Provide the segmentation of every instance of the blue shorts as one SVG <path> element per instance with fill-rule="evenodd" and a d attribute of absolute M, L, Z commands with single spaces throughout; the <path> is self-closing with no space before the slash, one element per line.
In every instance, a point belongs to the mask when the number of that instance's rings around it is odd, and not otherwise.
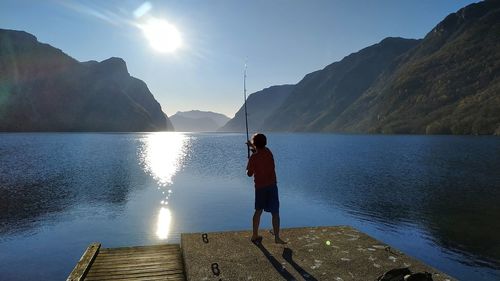
<path fill-rule="evenodd" d="M 263 210 L 267 212 L 273 213 L 279 213 L 279 208 L 278 189 L 276 184 L 270 186 L 259 188 L 255 188 L 255 210 Z"/>

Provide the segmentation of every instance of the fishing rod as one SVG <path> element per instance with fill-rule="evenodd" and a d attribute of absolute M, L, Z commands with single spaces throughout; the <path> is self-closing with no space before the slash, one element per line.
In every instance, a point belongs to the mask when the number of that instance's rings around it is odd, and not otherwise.
<path fill-rule="evenodd" d="M 247 64 L 245 61 L 244 70 L 244 109 L 245 117 L 246 135 L 247 141 L 249 141 L 249 137 L 248 122 L 247 112 L 247 108 L 246 99 L 247 101 L 246 92 L 246 88 Z M 249 159 L 250 155 L 250 148 L 248 144 L 247 145 L 247 156 Z"/>

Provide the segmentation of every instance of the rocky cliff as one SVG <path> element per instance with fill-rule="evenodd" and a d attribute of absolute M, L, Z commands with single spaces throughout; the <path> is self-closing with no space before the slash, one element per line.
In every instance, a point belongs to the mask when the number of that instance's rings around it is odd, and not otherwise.
<path fill-rule="evenodd" d="M 347 110 L 343 116 L 326 128 L 327 130 L 338 131 L 389 133 L 442 134 L 500 134 L 500 1 L 483 1 L 466 7 L 448 16 L 426 35 L 424 39 L 413 49 L 406 54 L 394 71 L 387 73 L 371 86 L 360 99 Z"/>
<path fill-rule="evenodd" d="M 25 32 L 0 29 L 0 131 L 159 131 L 172 129 L 159 104 L 154 98 L 144 82 L 129 75 L 125 62 L 119 58 L 111 58 L 101 62 L 92 61 L 81 63 L 52 46 L 38 42 L 34 36 Z"/>

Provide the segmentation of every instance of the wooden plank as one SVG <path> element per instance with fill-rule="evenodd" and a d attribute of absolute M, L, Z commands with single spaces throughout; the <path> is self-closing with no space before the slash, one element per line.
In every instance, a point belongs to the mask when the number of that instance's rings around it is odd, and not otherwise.
<path fill-rule="evenodd" d="M 157 265 L 148 266 L 118 267 L 96 267 L 92 266 L 91 272 L 87 273 L 87 277 L 91 274 L 96 274 L 100 272 L 106 272 L 121 271 L 126 272 L 133 271 L 146 270 L 163 269 L 172 270 L 183 269 L 180 267 L 165 267 L 161 264 L 157 264 Z"/>
<path fill-rule="evenodd" d="M 103 255 L 99 254 L 98 258 L 102 260 L 123 259 L 138 257 L 155 258 L 155 257 L 162 258 L 168 257 L 169 258 L 173 258 L 181 256 L 180 252 L 176 253 L 169 253 L 165 252 L 165 253 L 158 252 L 156 253 L 150 253 L 144 254 L 138 253 L 134 254 L 114 255 Z"/>
<path fill-rule="evenodd" d="M 141 251 L 153 251 L 165 249 L 176 249 L 180 248 L 180 246 L 175 244 L 164 244 L 166 245 L 162 245 L 142 246 L 127 247 L 111 248 L 104 248 L 100 250 L 104 253 L 111 252 L 123 252 L 130 251 L 134 252 Z"/>
<path fill-rule="evenodd" d="M 157 258 L 137 257 L 132 257 L 134 258 L 122 259 L 109 259 L 111 260 L 101 259 L 97 260 L 93 263 L 99 264 L 110 263 L 124 264 L 145 263 L 161 261 L 162 262 L 167 262 L 171 260 L 172 260 L 172 258 L 166 257 Z M 174 258 L 177 259 L 179 258 Z"/>
<path fill-rule="evenodd" d="M 123 259 L 131 258 L 136 257 L 146 257 L 151 258 L 160 257 L 158 258 L 166 257 L 173 258 L 177 257 L 181 255 L 181 253 L 171 253 L 163 252 L 165 253 L 158 252 L 156 253 L 151 253 L 143 254 L 139 253 L 133 254 L 113 255 L 101 255 L 100 253 L 98 257 L 102 260 Z"/>
<path fill-rule="evenodd" d="M 164 261 L 180 259 L 180 256 L 152 256 L 154 257 L 148 256 L 142 256 L 144 257 L 138 256 L 129 256 L 131 257 L 117 258 L 100 258 L 95 260 L 94 262 L 97 263 L 132 263 L 147 262 L 147 261 L 151 262 L 156 260 L 160 261 Z"/>
<path fill-rule="evenodd" d="M 143 277 L 129 277 L 114 279 L 92 279 L 88 281 L 104 281 L 108 280 L 115 281 L 145 281 L 143 280 L 154 281 L 161 280 L 166 281 L 164 280 L 171 281 L 186 281 L 185 277 L 182 275 L 173 275 L 169 276 L 153 276 L 147 277 L 147 279 Z"/>
<path fill-rule="evenodd" d="M 132 267 L 155 266 L 162 265 L 166 268 L 183 267 L 182 261 L 178 259 L 162 259 L 160 260 L 153 260 L 134 262 L 117 261 L 111 262 L 101 262 L 97 263 L 95 260 L 92 265 L 91 269 L 98 268 L 125 268 Z"/>
<path fill-rule="evenodd" d="M 143 250 L 116 250 L 108 251 L 102 250 L 101 249 L 100 254 L 110 255 L 117 254 L 133 254 L 137 253 L 142 254 L 152 253 L 163 252 L 167 253 L 180 252 L 180 248 L 155 248 L 157 249 Z"/>
<path fill-rule="evenodd" d="M 86 277 L 87 278 L 97 277 L 116 276 L 126 275 L 127 276 L 132 276 L 138 274 L 154 274 L 162 272 L 163 273 L 174 274 L 178 274 L 183 272 L 182 269 L 166 270 L 168 269 L 162 268 L 156 268 L 152 269 L 148 269 L 125 270 L 100 271 L 93 271 L 88 273 Z"/>
<path fill-rule="evenodd" d="M 159 280 L 166 281 L 164 280 L 171 281 L 186 281 L 186 279 L 182 276 L 151 276 L 153 277 L 142 278 L 144 277 L 132 278 L 113 279 L 109 279 L 110 280 L 108 281 L 155 281 Z M 94 280 L 89 280 L 91 281 L 95 281 L 99 280 L 100 281 L 104 281 L 109 280 L 107 279 L 96 279 Z"/>
<path fill-rule="evenodd" d="M 171 266 L 175 265 L 182 266 L 182 262 L 178 260 L 171 260 L 167 261 L 154 261 L 138 263 L 132 263 L 134 264 L 128 263 L 96 263 L 95 260 L 91 268 L 91 269 L 98 268 L 118 268 L 125 267 L 123 268 L 132 267 L 140 267 L 157 266 L 162 265 Z"/>
<path fill-rule="evenodd" d="M 180 252 L 180 248 L 174 249 L 176 248 L 157 248 L 159 249 L 143 250 L 131 251 L 131 250 L 111 251 L 106 251 L 102 250 L 101 249 L 100 254 L 107 255 L 114 255 L 133 254 L 139 254 L 158 253 L 175 253 Z"/>
<path fill-rule="evenodd" d="M 173 253 L 171 252 L 149 252 L 147 253 L 131 253 L 123 254 L 125 253 L 119 254 L 103 254 L 99 253 L 99 257 L 104 259 L 123 258 L 138 256 L 151 257 L 159 256 L 160 257 L 171 257 L 180 256 L 180 252 Z"/>
<path fill-rule="evenodd" d="M 97 264 L 95 261 L 92 265 L 91 270 L 102 268 L 122 268 L 141 267 L 165 266 L 170 267 L 176 266 L 183 267 L 182 261 L 174 260 L 166 262 L 162 261 L 158 261 L 145 263 L 134 263 L 136 264 L 123 263 L 119 264 L 115 263 L 112 264 L 108 263 L 103 263 Z"/>
<path fill-rule="evenodd" d="M 128 250 L 118 251 L 100 251 L 100 254 L 105 255 L 121 255 L 140 254 L 144 254 L 163 253 L 180 253 L 180 249 L 176 249 L 160 248 L 161 249 L 144 250 L 132 251 Z"/>
<path fill-rule="evenodd" d="M 177 281 L 185 281 L 187 280 L 183 277 L 185 276 L 175 275 L 177 276 L 159 276 L 141 277 L 126 277 L 122 278 L 104 279 L 101 278 L 97 279 L 91 279 L 88 281 L 140 281 L 160 280 Z"/>
<path fill-rule="evenodd" d="M 161 272 L 142 273 L 128 274 L 117 274 L 105 276 L 106 277 L 100 276 L 94 276 L 96 277 L 90 276 L 89 276 L 84 279 L 88 281 L 95 280 L 112 280 L 128 278 L 142 278 L 147 281 L 149 277 L 152 277 L 161 276 L 166 278 L 170 276 L 177 277 L 178 277 L 184 274 L 182 272 L 176 273 L 172 273 L 167 271 L 163 271 Z"/>
<path fill-rule="evenodd" d="M 145 276 L 170 275 L 182 274 L 184 272 L 181 270 L 165 270 L 161 269 L 159 270 L 142 271 L 124 272 L 101 272 L 97 274 L 89 275 L 86 276 L 85 279 L 86 280 L 94 278 L 104 278 L 104 279 L 113 277 L 118 277 L 127 278 L 136 276 L 143 277 Z"/>
<path fill-rule="evenodd" d="M 99 251 L 101 244 L 96 242 L 97 243 L 94 243 L 90 244 L 69 276 L 68 275 L 67 281 L 80 281 L 84 279 L 86 274 L 89 270 L 91 265 Z"/>
<path fill-rule="evenodd" d="M 167 264 L 163 263 L 160 263 L 156 264 L 142 264 L 138 266 L 127 264 L 122 264 L 118 265 L 108 264 L 100 266 L 101 265 L 96 265 L 95 269 L 98 270 L 129 270 L 137 268 L 146 267 L 152 268 L 156 267 L 160 267 L 166 269 L 174 269 L 183 268 L 183 265 L 179 263 L 173 263 Z M 94 264 L 89 272 L 89 273 L 93 271 L 94 271 Z"/>

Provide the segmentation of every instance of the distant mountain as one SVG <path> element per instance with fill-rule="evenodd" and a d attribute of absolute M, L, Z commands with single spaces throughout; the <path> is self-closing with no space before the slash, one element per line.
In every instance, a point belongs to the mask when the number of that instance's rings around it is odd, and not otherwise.
<path fill-rule="evenodd" d="M 214 132 L 216 131 L 227 122 L 230 118 L 222 114 L 206 111 L 193 110 L 191 111 L 179 112 L 169 117 L 176 131 L 197 132 Z"/>
<path fill-rule="evenodd" d="M 294 88 L 294 85 L 281 85 L 279 86 L 273 86 L 251 94 L 248 96 L 247 103 L 247 111 L 249 131 L 254 132 L 261 131 L 266 126 L 265 121 L 283 102 L 290 94 Z M 241 132 L 245 131 L 245 124 L 244 107 L 242 106 L 235 115 L 236 116 L 218 131 L 231 132 Z"/>
<path fill-rule="evenodd" d="M 111 58 L 100 62 L 92 61 L 81 63 L 52 46 L 38 42 L 36 37 L 26 32 L 0 29 L 0 131 L 158 131 L 172 129 L 159 104 L 154 98 L 144 82 L 129 75 L 125 62 L 119 58 Z"/>
<path fill-rule="evenodd" d="M 322 70 L 308 74 L 300 81 L 287 99 L 264 121 L 266 130 L 283 131 L 310 131 L 376 133 L 443 134 L 500 134 L 500 1 L 491 0 L 472 4 L 448 16 L 421 40 L 413 40 L 397 38 L 386 38 L 379 43 L 352 54 Z"/>

